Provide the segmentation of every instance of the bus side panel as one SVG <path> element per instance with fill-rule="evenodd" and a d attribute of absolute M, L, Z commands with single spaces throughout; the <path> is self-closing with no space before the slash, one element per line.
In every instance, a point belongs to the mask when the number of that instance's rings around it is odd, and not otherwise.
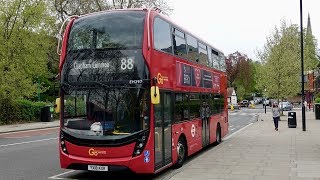
<path fill-rule="evenodd" d="M 223 122 L 221 123 L 223 123 L 221 127 L 222 127 L 222 132 L 221 136 L 224 137 L 228 134 L 229 131 L 228 126 L 229 126 L 227 113 L 225 111 L 223 118 Z"/>
<path fill-rule="evenodd" d="M 210 134 L 210 143 L 214 143 L 216 140 L 216 132 L 218 121 L 219 123 L 220 116 L 214 115 L 216 116 L 211 116 L 210 121 L 210 126 L 209 124 L 210 128 L 209 132 Z"/>
<path fill-rule="evenodd" d="M 172 137 L 174 142 L 173 151 L 173 161 L 174 163 L 177 159 L 176 146 L 181 135 L 182 134 L 184 134 L 186 138 L 188 149 L 188 156 L 193 154 L 202 149 L 202 127 L 201 120 L 198 119 L 196 120 L 186 122 L 182 122 L 178 124 L 174 124 L 172 127 Z"/>
<path fill-rule="evenodd" d="M 226 75 L 222 75 L 221 79 L 222 79 L 221 83 L 221 87 L 222 93 L 224 96 L 224 106 L 223 117 L 223 121 L 221 122 L 222 132 L 221 136 L 224 137 L 228 134 L 229 131 L 228 126 L 229 128 L 228 116 L 227 99 L 227 79 Z"/>

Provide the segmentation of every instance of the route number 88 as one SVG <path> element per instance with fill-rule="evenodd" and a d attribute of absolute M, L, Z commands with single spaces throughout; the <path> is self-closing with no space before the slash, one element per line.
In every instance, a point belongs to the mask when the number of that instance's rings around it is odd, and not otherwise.
<path fill-rule="evenodd" d="M 132 70 L 134 66 L 133 62 L 134 64 L 133 58 L 129 58 L 127 59 L 123 58 L 122 60 L 121 58 L 121 70 L 128 70 L 126 69 L 131 70 Z"/>

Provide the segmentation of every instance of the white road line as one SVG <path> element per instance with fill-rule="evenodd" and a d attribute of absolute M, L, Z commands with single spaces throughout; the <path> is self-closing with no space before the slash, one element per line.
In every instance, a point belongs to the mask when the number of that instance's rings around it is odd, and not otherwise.
<path fill-rule="evenodd" d="M 57 129 L 60 127 L 51 127 L 53 128 L 48 128 L 36 129 L 28 130 L 20 131 L 10 132 L 4 133 L 0 133 L 0 135 L 14 134 L 19 133 L 29 132 L 38 131 L 42 131 L 52 129 Z"/>
<path fill-rule="evenodd" d="M 65 180 L 66 180 L 70 178 L 61 178 L 57 176 L 63 176 L 63 175 L 71 173 L 77 171 L 75 170 L 71 170 L 60 174 L 49 177 L 48 178 L 48 179 L 52 179 Z"/>
<path fill-rule="evenodd" d="M 0 149 L 2 147 L 6 147 L 11 146 L 25 144 L 32 143 L 45 141 L 54 140 L 58 139 L 58 137 L 54 138 L 50 138 L 38 140 L 30 141 L 22 142 L 18 143 L 14 143 L 10 144 L 0 145 Z"/>
<path fill-rule="evenodd" d="M 254 123 L 251 123 L 249 124 L 235 132 L 224 138 L 223 139 L 223 140 L 227 140 L 234 136 L 235 135 L 242 131 L 246 128 L 252 125 Z"/>

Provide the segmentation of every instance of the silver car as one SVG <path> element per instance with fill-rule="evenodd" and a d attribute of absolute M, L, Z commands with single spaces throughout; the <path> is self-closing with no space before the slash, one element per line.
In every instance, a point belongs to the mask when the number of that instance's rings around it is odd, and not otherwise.
<path fill-rule="evenodd" d="M 292 104 L 290 102 L 284 101 L 286 102 L 280 102 L 279 104 L 279 108 L 284 111 L 291 111 L 292 109 Z"/>

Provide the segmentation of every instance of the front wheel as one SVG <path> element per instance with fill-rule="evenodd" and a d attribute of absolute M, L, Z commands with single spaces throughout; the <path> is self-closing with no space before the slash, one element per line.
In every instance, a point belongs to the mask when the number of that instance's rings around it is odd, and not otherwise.
<path fill-rule="evenodd" d="M 177 145 L 177 154 L 178 158 L 176 163 L 175 168 L 179 168 L 182 167 L 183 164 L 186 159 L 187 153 L 187 149 L 185 140 L 183 138 L 179 138 Z"/>

